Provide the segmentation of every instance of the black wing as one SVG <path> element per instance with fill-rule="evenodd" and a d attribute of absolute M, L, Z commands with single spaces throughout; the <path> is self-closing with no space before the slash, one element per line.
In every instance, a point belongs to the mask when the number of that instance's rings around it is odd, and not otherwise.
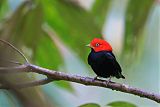
<path fill-rule="evenodd" d="M 121 68 L 114 55 L 112 52 L 105 52 L 106 60 L 110 60 L 110 64 L 111 62 L 114 69 L 114 73 L 117 78 L 126 78 L 120 73 L 122 72 Z"/>

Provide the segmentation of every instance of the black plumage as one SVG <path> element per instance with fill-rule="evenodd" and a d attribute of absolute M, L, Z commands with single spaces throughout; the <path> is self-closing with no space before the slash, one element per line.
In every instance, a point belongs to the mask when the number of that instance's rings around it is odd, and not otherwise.
<path fill-rule="evenodd" d="M 111 51 L 103 51 L 95 52 L 92 48 L 91 51 L 88 57 L 88 64 L 92 67 L 93 71 L 97 74 L 98 77 L 108 78 L 109 77 L 115 77 L 119 79 L 120 78 L 124 78 L 122 79 L 126 78 L 120 73 L 122 72 L 121 68 L 119 64 L 116 60 L 115 56 L 114 55 Z"/>

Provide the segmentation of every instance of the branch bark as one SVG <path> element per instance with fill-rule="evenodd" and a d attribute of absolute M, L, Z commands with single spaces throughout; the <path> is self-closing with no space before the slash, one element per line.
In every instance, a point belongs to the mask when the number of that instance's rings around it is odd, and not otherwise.
<path fill-rule="evenodd" d="M 123 84 L 112 82 L 107 83 L 105 80 L 94 80 L 94 79 L 89 77 L 85 77 L 74 75 L 64 73 L 51 70 L 37 66 L 32 64 L 26 63 L 26 64 L 15 67 L 7 68 L 0 68 L 0 74 L 4 74 L 4 72 L 11 73 L 13 72 L 11 71 L 24 72 L 32 72 L 44 75 L 48 77 L 48 79 L 44 80 L 35 81 L 30 83 L 25 84 L 21 84 L 15 85 L 15 86 L 23 88 L 35 86 L 40 85 L 46 84 L 53 81 L 58 80 L 63 80 L 77 83 L 82 84 L 88 86 L 95 86 L 107 88 L 118 91 L 135 95 L 152 100 L 158 103 L 160 103 L 160 95 L 158 94 L 153 93 L 145 91 L 141 89 L 136 88 Z M 7 87 L 3 86 L 1 86 L 0 89 L 8 89 Z"/>

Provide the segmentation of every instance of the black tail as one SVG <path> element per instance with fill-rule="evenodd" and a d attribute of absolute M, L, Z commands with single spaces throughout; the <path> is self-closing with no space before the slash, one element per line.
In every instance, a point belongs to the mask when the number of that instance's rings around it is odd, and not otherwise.
<path fill-rule="evenodd" d="M 116 74 L 116 78 L 119 78 L 117 79 L 121 78 L 125 79 L 125 78 L 119 71 L 117 76 Z"/>
<path fill-rule="evenodd" d="M 121 73 L 121 78 L 125 79 L 125 78 Z"/>

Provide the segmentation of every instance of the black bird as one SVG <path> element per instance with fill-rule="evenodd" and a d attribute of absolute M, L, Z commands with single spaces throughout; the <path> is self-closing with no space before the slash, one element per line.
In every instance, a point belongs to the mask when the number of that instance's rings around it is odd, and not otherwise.
<path fill-rule="evenodd" d="M 89 46 L 91 49 L 91 51 L 88 57 L 88 63 L 96 74 L 97 76 L 95 78 L 96 80 L 98 76 L 99 77 L 108 78 L 109 76 L 109 82 L 111 78 L 112 77 L 116 77 L 117 79 L 121 78 L 125 79 L 126 78 L 122 75 L 121 71 L 122 72 L 121 68 L 114 55 L 112 52 L 112 48 L 110 44 L 104 40 L 96 38 L 94 38 L 89 45 L 86 46 Z"/>

